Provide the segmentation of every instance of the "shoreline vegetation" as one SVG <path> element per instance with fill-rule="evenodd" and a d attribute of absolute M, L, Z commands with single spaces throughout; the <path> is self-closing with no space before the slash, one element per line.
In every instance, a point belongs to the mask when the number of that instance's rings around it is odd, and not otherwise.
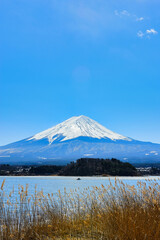
<path fill-rule="evenodd" d="M 0 239 L 3 240 L 85 240 L 140 240 L 144 239 L 151 240 L 160 239 L 160 186 L 157 180 L 148 180 L 144 182 L 139 181 L 136 185 L 130 186 L 115 178 L 114 184 L 111 180 L 109 185 L 84 189 L 84 191 L 80 193 L 78 189 L 68 192 L 64 189 L 63 193 L 59 192 L 55 195 L 52 194 L 44 195 L 43 191 L 37 192 L 36 187 L 34 195 L 28 196 L 28 186 L 19 186 L 18 197 L 15 189 L 7 196 L 4 194 L 7 187 L 4 180 L 0 188 Z"/>
<path fill-rule="evenodd" d="M 68 164 L 64 166 L 51 165 L 31 166 L 17 166 L 5 164 L 1 164 L 0 167 L 0 176 L 28 176 L 47 175 L 68 176 L 135 176 L 139 175 L 136 168 L 129 163 L 125 162 L 122 162 L 118 160 L 113 158 L 111 159 L 106 159 L 86 158 L 82 158 L 80 159 L 79 159 L 75 162 L 71 162 Z"/>
<path fill-rule="evenodd" d="M 126 162 L 122 162 L 114 158 L 110 159 L 104 159 L 86 158 L 82 158 L 74 162 L 70 162 L 69 164 L 60 166 L 56 165 L 26 165 L 22 166 L 18 165 L 0 164 L 0 176 L 106 176 L 143 176 L 151 175 L 154 176 L 160 176 L 160 165 L 147 165 L 149 164 L 143 165 L 139 165 L 136 167 Z"/>

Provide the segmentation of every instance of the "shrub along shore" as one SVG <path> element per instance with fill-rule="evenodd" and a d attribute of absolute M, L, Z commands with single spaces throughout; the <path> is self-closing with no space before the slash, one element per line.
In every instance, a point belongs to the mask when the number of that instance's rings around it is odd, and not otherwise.
<path fill-rule="evenodd" d="M 89 188 L 84 189 L 84 191 L 80 193 L 78 189 L 67 193 L 64 189 L 64 193 L 58 192 L 56 196 L 52 194 L 44 195 L 43 191 L 37 192 L 35 187 L 35 194 L 31 196 L 28 195 L 28 186 L 19 186 L 19 193 L 16 200 L 14 190 L 7 196 L 5 196 L 5 182 L 2 183 L 0 191 L 0 240 L 58 240 L 62 239 L 67 240 L 101 240 L 156 240 L 160 239 L 160 186 L 157 181 L 146 180 L 146 182 L 138 182 L 136 186 L 132 186 L 125 184 L 121 181 L 115 179 L 115 182 L 105 186 Z"/>
<path fill-rule="evenodd" d="M 72 162 L 64 166 L 51 165 L 31 166 L 18 166 L 8 165 L 6 164 L 0 165 L 0 175 L 25 176 L 50 175 L 73 176 L 95 176 L 99 175 L 122 176 L 137 176 L 138 174 L 136 168 L 129 163 L 125 162 L 125 163 L 113 158 L 111 159 L 106 159 L 86 158 L 82 158 L 75 161 L 77 162 Z"/>

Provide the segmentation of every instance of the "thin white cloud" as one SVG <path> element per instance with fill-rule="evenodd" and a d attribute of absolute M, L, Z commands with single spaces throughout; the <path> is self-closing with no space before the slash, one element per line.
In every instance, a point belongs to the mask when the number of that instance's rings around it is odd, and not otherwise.
<path fill-rule="evenodd" d="M 125 19 L 127 18 L 132 20 L 133 21 L 141 22 L 144 21 L 144 17 L 139 17 L 136 15 L 131 13 L 126 10 L 122 10 L 122 11 L 115 10 L 114 13 L 117 16 L 121 18 Z M 158 30 L 157 32 L 154 28 L 150 28 L 152 29 L 148 29 L 144 31 L 140 30 L 137 33 L 137 37 L 143 39 L 141 38 L 150 39 L 151 37 L 151 35 L 155 35 L 158 34 Z"/>
<path fill-rule="evenodd" d="M 154 29 L 149 29 L 145 31 L 147 32 L 145 33 L 149 34 L 153 34 L 154 35 L 159 33 Z"/>
<path fill-rule="evenodd" d="M 140 17 L 135 20 L 137 21 L 143 21 L 145 19 L 142 17 Z"/>
<path fill-rule="evenodd" d="M 120 14 L 126 16 L 130 16 L 130 13 L 126 10 L 124 10 L 120 12 Z"/>
<path fill-rule="evenodd" d="M 116 16 L 122 17 L 123 16 L 128 16 L 129 18 L 130 14 L 127 10 L 123 10 L 121 11 L 115 10 L 114 12 Z"/>
<path fill-rule="evenodd" d="M 137 35 L 139 38 L 143 38 L 144 37 L 144 33 L 142 31 L 138 31 Z"/>
<path fill-rule="evenodd" d="M 144 38 L 150 39 L 151 37 L 151 35 L 155 35 L 159 33 L 154 29 L 148 29 L 144 32 L 141 31 L 141 30 L 137 32 L 137 36 L 140 38 L 146 37 Z"/>
<path fill-rule="evenodd" d="M 136 15 L 131 13 L 126 10 L 122 10 L 122 11 L 115 10 L 114 13 L 116 16 L 123 17 L 129 17 L 135 20 L 136 21 L 143 21 L 144 19 L 144 17 L 139 17 Z"/>

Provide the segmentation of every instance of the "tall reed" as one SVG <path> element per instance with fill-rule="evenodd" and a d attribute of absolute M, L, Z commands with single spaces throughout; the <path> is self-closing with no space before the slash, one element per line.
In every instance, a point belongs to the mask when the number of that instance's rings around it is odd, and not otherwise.
<path fill-rule="evenodd" d="M 160 186 L 157 181 L 146 180 L 145 182 L 138 182 L 136 186 L 130 186 L 115 178 L 115 182 L 106 186 L 87 188 L 82 192 L 78 190 L 70 191 L 69 193 L 64 190 L 63 194 L 59 191 L 55 197 L 53 194 L 44 195 L 43 191 L 38 192 L 35 187 L 35 193 L 31 197 L 28 193 L 28 186 L 19 186 L 18 198 L 15 197 L 14 189 L 7 197 L 4 190 L 5 184 L 3 180 L 0 190 L 0 240 L 58 240 L 62 239 L 67 240 L 82 240 L 86 239 L 91 240 L 144 240 L 156 240 L 160 239 Z"/>

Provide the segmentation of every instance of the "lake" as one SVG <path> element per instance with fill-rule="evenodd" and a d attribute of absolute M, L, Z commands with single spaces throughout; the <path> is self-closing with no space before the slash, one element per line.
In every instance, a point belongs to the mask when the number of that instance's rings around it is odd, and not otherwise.
<path fill-rule="evenodd" d="M 78 191 L 82 191 L 83 189 L 88 187 L 93 188 L 91 187 L 96 186 L 98 187 L 102 185 L 100 184 L 107 185 L 109 184 L 109 178 L 107 177 L 79 177 L 82 179 L 78 181 L 76 177 L 70 177 L 48 176 L 23 176 L 25 177 L 17 176 L 0 176 L 0 186 L 4 179 L 5 179 L 5 183 L 4 188 L 5 194 L 9 194 L 12 190 L 14 186 L 14 192 L 16 196 L 18 192 L 18 186 L 21 185 L 26 186 L 27 183 L 29 186 L 29 190 L 28 188 L 29 195 L 34 194 L 35 190 L 35 186 L 37 186 L 37 190 L 40 191 L 43 189 L 45 195 L 46 194 L 51 193 L 56 194 L 59 189 L 62 193 L 63 192 L 65 187 L 67 192 L 71 190 L 78 189 Z M 117 177 L 117 178 L 130 185 L 136 185 L 137 181 L 143 181 L 144 183 L 145 179 L 156 180 L 160 185 L 160 178 L 155 176 L 150 176 L 146 177 Z M 110 181 L 114 183 L 115 177 L 110 177 Z"/>

